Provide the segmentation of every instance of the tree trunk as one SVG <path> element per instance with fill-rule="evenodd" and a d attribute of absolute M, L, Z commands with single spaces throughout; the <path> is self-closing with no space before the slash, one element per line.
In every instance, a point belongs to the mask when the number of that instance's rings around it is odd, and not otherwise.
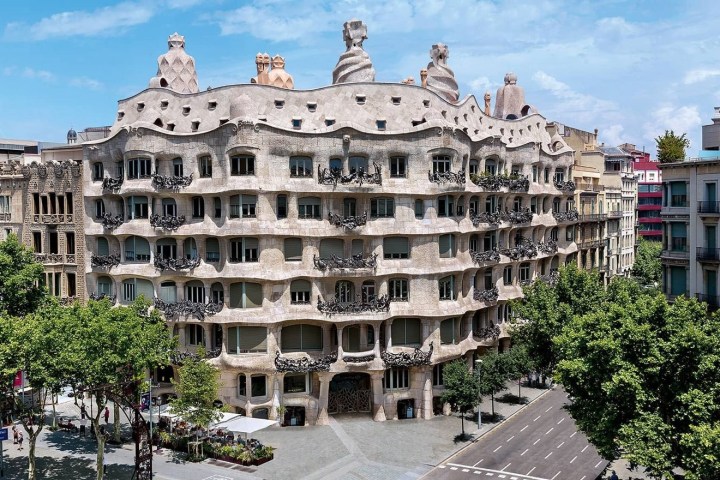
<path fill-rule="evenodd" d="M 97 473 L 96 480 L 103 480 L 104 476 L 104 457 L 105 439 L 105 435 L 100 434 L 99 429 L 99 425 L 96 425 L 96 435 L 98 443 L 97 458 L 96 464 L 97 468 Z"/>
<path fill-rule="evenodd" d="M 57 420 L 56 407 L 56 403 L 55 399 L 58 397 L 54 394 L 51 394 L 52 407 L 53 415 L 53 423 L 52 425 L 55 430 L 57 427 Z"/>
<path fill-rule="evenodd" d="M 518 380 L 518 403 L 520 403 L 521 395 L 521 381 L 522 377 L 521 376 Z"/>
<path fill-rule="evenodd" d="M 119 444 L 121 441 L 120 418 L 120 406 L 118 402 L 114 402 L 114 441 Z"/>
<path fill-rule="evenodd" d="M 461 418 L 461 430 L 463 438 L 465 436 L 464 423 L 464 411 L 460 410 Z"/>
<path fill-rule="evenodd" d="M 28 438 L 28 480 L 36 480 L 36 461 L 35 454 L 36 440 L 40 430 L 38 430 L 37 434 L 33 434 L 29 433 Z"/>
<path fill-rule="evenodd" d="M 491 395 L 492 414 L 493 418 L 495 417 L 494 402 L 494 396 L 495 392 L 493 391 Z"/>

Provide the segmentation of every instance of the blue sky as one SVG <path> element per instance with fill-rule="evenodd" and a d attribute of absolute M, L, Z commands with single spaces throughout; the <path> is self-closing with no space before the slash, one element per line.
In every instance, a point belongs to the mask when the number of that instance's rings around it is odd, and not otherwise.
<path fill-rule="evenodd" d="M 255 73 L 254 56 L 258 51 L 284 55 L 287 69 L 294 76 L 296 88 L 307 89 L 331 84 L 332 69 L 343 51 L 342 24 L 353 16 L 368 24 L 368 38 L 364 45 L 374 64 L 378 81 L 396 82 L 410 75 L 419 80 L 419 70 L 428 63 L 431 44 L 444 41 L 450 48 L 449 66 L 455 71 L 462 97 L 472 93 L 480 98 L 488 88 L 494 95 L 506 72 L 515 71 L 530 103 L 549 119 L 586 130 L 599 129 L 601 141 L 614 145 L 627 141 L 655 153 L 654 138 L 666 129 L 689 133 L 692 153 L 700 148 L 700 125 L 710 123 L 714 105 L 720 105 L 720 3 L 716 0 L 672 1 L 569 0 L 497 1 L 453 0 L 313 1 L 259 0 L 255 1 L 205 0 L 131 0 L 123 1 L 62 1 L 4 2 L 0 11 L 0 137 L 63 142 L 68 129 L 112 124 L 118 100 L 143 90 L 157 69 L 156 57 L 167 50 L 167 36 L 176 31 L 185 36 L 187 53 L 195 57 L 201 88 L 247 82 Z"/>

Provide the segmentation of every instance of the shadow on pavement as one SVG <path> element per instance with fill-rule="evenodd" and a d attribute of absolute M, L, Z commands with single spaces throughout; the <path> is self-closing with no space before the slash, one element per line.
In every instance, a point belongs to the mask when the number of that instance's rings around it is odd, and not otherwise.
<path fill-rule="evenodd" d="M 50 457 L 40 456 L 36 458 L 36 470 L 37 478 L 46 480 L 91 479 L 96 478 L 95 462 L 80 458 L 67 457 L 60 459 Z M 27 478 L 27 456 L 6 458 L 3 480 L 19 480 Z M 128 480 L 132 477 L 133 467 L 126 465 L 108 464 L 108 479 L 117 480 Z"/>
<path fill-rule="evenodd" d="M 518 397 L 518 396 L 511 393 L 506 393 L 501 396 L 496 397 L 496 401 L 504 403 L 513 404 L 528 404 L 529 400 L 528 397 L 522 396 Z"/>

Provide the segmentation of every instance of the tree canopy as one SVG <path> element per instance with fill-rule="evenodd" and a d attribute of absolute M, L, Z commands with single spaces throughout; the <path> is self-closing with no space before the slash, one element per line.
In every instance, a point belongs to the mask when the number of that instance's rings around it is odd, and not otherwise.
<path fill-rule="evenodd" d="M 662 266 L 660 258 L 662 250 L 662 242 L 656 242 L 648 241 L 639 236 L 640 240 L 632 270 L 632 274 L 638 281 L 642 285 L 655 285 L 660 283 L 662 275 Z"/>
<path fill-rule="evenodd" d="M 690 142 L 685 133 L 679 136 L 675 134 L 673 130 L 666 130 L 664 135 L 659 136 L 655 139 L 657 147 L 657 158 L 660 163 L 666 163 L 684 161 L 686 153 L 686 149 L 690 147 Z"/>
<path fill-rule="evenodd" d="M 16 235 L 11 233 L 6 240 L 0 242 L 0 311 L 5 312 L 11 316 L 21 316 L 32 312 L 36 310 L 45 296 L 45 290 L 42 284 L 44 271 L 42 264 L 36 262 L 32 250 L 20 243 Z"/>
<path fill-rule="evenodd" d="M 199 348 L 197 353 L 186 358 L 178 372 L 179 379 L 175 384 L 178 398 L 171 400 L 173 412 L 194 425 L 206 426 L 220 417 L 220 411 L 214 404 L 220 384 L 219 379 L 220 374 L 218 369 L 204 360 L 205 354 L 204 349 Z"/>
<path fill-rule="evenodd" d="M 457 359 L 444 365 L 443 370 L 443 381 L 445 389 L 440 400 L 444 402 L 449 403 L 452 409 L 460 413 L 462 429 L 462 434 L 465 435 L 464 426 L 464 413 L 472 409 L 474 405 L 478 403 L 480 392 L 480 385 L 477 376 L 472 374 L 466 362 L 461 359 Z"/>

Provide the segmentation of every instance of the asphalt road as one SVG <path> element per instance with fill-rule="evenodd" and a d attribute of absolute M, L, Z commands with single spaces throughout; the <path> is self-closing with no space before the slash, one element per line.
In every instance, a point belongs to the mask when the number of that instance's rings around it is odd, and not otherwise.
<path fill-rule="evenodd" d="M 605 468 L 608 462 L 600 457 L 595 449 L 581 432 L 577 431 L 575 424 L 569 415 L 562 407 L 568 400 L 566 394 L 559 386 L 552 390 L 478 440 L 438 466 L 426 475 L 424 479 L 445 479 L 450 480 L 488 478 L 511 480 L 594 480 Z"/>

